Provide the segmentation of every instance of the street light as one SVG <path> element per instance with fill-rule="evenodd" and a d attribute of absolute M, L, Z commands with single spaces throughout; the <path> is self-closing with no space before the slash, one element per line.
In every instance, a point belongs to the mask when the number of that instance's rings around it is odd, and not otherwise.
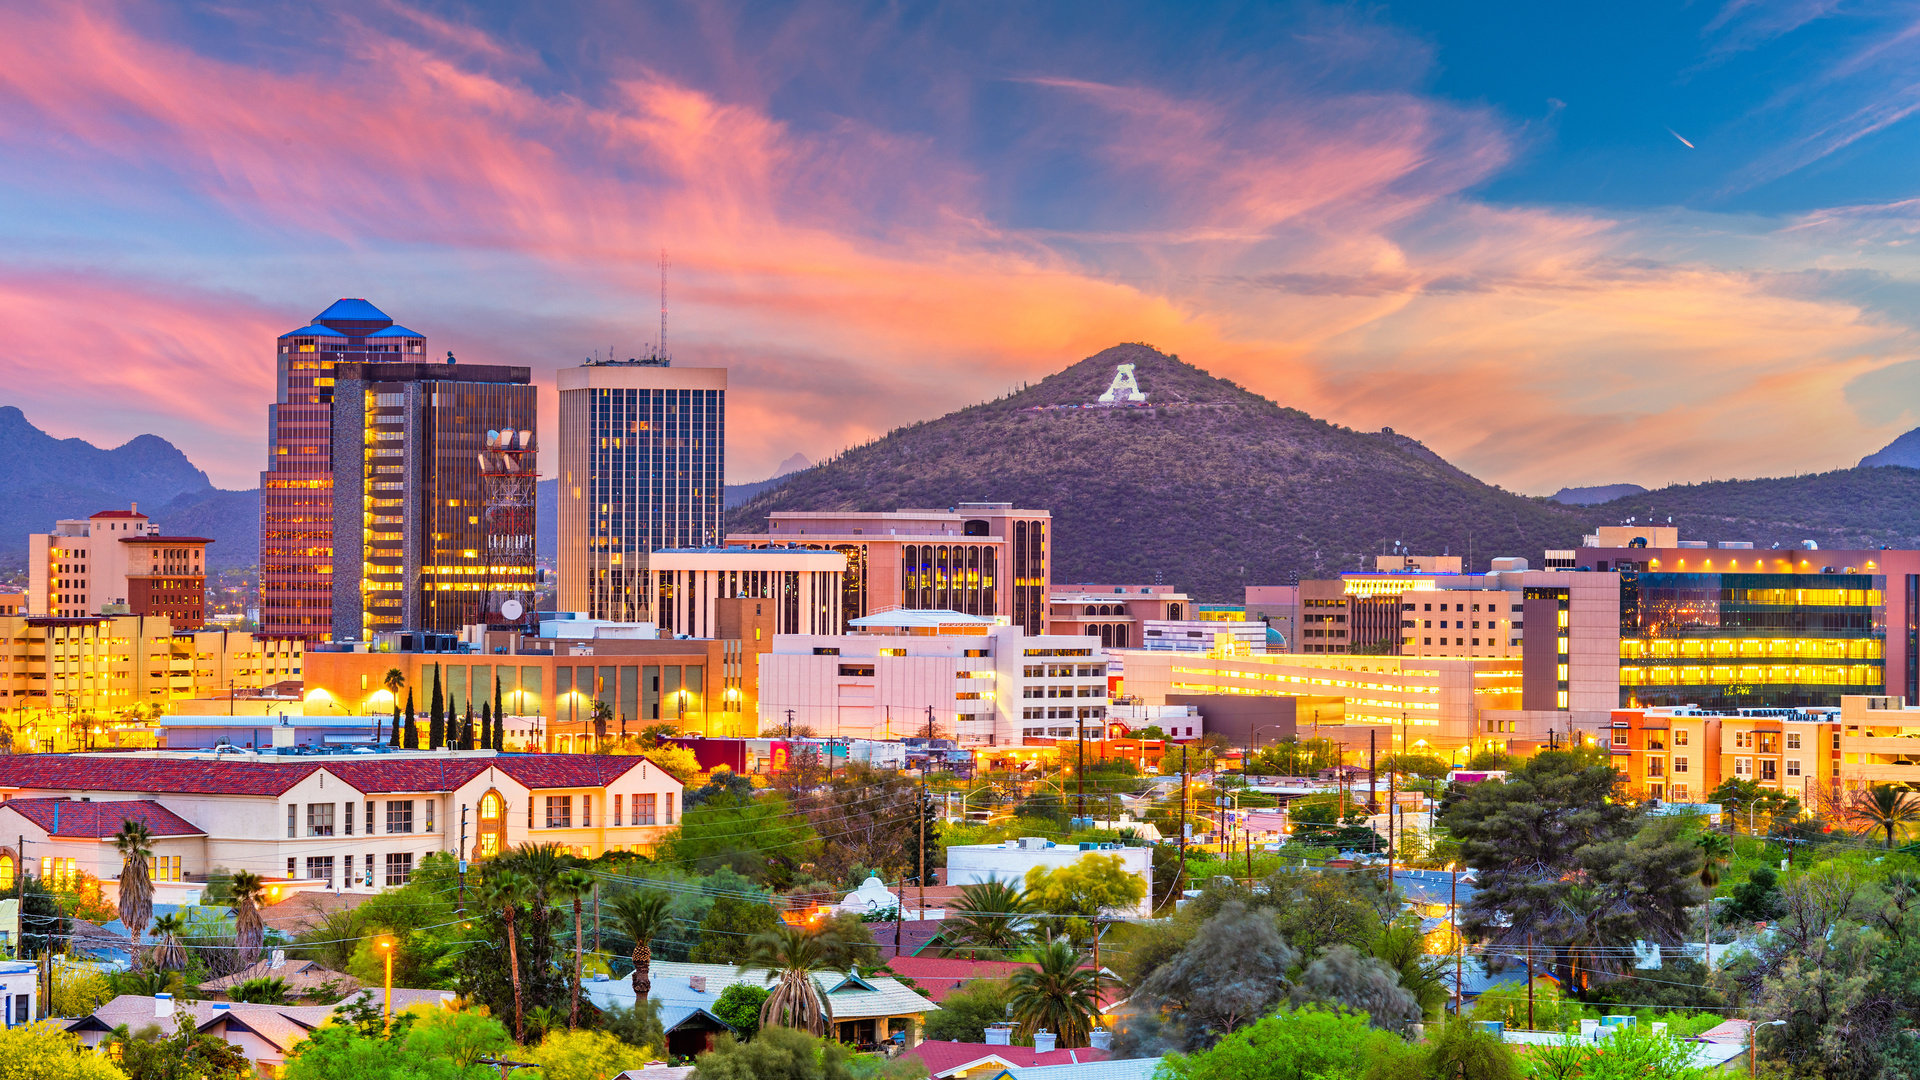
<path fill-rule="evenodd" d="M 1786 1020 L 1773 1020 L 1764 1022 L 1750 1024 L 1749 1039 L 1749 1075 L 1754 1076 L 1756 1067 L 1755 1050 L 1757 1039 L 1757 1030 L 1762 1027 L 1779 1026 L 1785 1025 Z"/>
<path fill-rule="evenodd" d="M 385 957 L 385 994 L 383 1010 L 383 1020 L 390 1035 L 391 1029 L 393 939 L 384 937 L 376 942 Z"/>

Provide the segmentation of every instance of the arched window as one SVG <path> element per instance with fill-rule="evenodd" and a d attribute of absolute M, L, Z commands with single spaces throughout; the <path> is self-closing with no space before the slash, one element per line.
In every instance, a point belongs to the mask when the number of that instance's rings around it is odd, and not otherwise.
<path fill-rule="evenodd" d="M 1085 605 L 1084 615 L 1091 616 L 1104 613 L 1094 605 Z"/>
<path fill-rule="evenodd" d="M 1089 636 L 1098 636 L 1100 632 L 1100 627 L 1096 625 L 1088 625 L 1086 628 L 1086 634 Z"/>
<path fill-rule="evenodd" d="M 1115 627 L 1114 634 L 1113 647 L 1118 648 L 1128 648 L 1129 631 L 1127 626 L 1123 624 Z"/>
<path fill-rule="evenodd" d="M 0 849 L 0 891 L 15 889 L 16 884 L 17 862 L 14 852 L 10 849 Z"/>
<path fill-rule="evenodd" d="M 475 858 L 489 858 L 499 854 L 505 847 L 505 820 L 506 802 L 497 790 L 490 790 L 480 799 L 477 817 L 477 835 L 474 852 Z"/>
<path fill-rule="evenodd" d="M 1111 647 L 1113 644 L 1113 634 L 1114 626 L 1103 624 L 1100 628 L 1100 634 L 1103 647 Z"/>

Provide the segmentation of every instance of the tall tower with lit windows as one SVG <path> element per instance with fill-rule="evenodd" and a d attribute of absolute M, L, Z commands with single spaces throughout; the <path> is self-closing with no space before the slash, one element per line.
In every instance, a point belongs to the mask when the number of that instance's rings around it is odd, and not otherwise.
<path fill-rule="evenodd" d="M 331 636 L 333 608 L 332 569 L 334 528 L 333 469 L 333 403 L 336 365 L 343 362 L 381 363 L 425 360 L 424 336 L 402 327 L 365 299 L 340 298 L 308 324 L 277 338 L 276 399 L 269 407 L 268 464 L 261 476 L 260 619 L 263 632 L 315 641 Z"/>
<path fill-rule="evenodd" d="M 586 364 L 558 371 L 559 406 L 558 605 L 561 610 L 584 612 L 594 618 L 627 621 L 652 621 L 649 555 L 660 549 L 716 546 L 723 541 L 726 369 L 675 367 L 662 355 L 644 359 Z"/>

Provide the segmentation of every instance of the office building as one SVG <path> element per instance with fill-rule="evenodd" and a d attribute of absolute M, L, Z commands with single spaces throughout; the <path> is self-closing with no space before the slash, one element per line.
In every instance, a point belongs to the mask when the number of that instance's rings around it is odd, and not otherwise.
<path fill-rule="evenodd" d="M 712 547 L 721 544 L 725 475 L 726 369 L 674 367 L 664 358 L 588 364 L 559 370 L 558 608 L 623 623 L 653 621 L 649 555 L 663 548 Z"/>
<path fill-rule="evenodd" d="M 535 524 L 529 504 L 537 395 L 528 368 L 458 364 L 450 354 L 447 363 L 337 361 L 333 367 L 331 635 L 339 640 L 362 640 L 372 634 L 404 630 L 449 634 L 475 623 L 512 623 L 530 616 L 535 573 L 531 558 Z M 525 471 L 521 503 L 502 516 L 492 499 L 502 444 L 511 442 L 515 466 Z"/>
<path fill-rule="evenodd" d="M 1264 622 L 1276 631 L 1285 644 L 1284 651 L 1302 652 L 1299 635 L 1301 614 L 1299 581 L 1297 574 L 1289 585 L 1247 586 L 1245 590 L 1245 610 L 1250 618 Z"/>
<path fill-rule="evenodd" d="M 133 505 L 129 510 L 100 511 L 86 519 L 59 520 L 51 534 L 29 534 L 29 584 L 25 611 L 63 617 L 85 617 L 107 613 L 168 617 L 175 631 L 197 629 L 206 622 L 206 547 L 214 541 L 204 537 L 160 535 L 157 527 Z"/>
<path fill-rule="evenodd" d="M 1150 620 L 1182 621 L 1195 612 L 1190 597 L 1171 585 L 1113 585 L 1088 583 L 1055 585 L 1051 588 L 1048 598 L 1047 634 L 1083 634 L 1100 637 L 1103 647 L 1118 648 L 1139 647 L 1143 639 L 1143 624 Z"/>
<path fill-rule="evenodd" d="M 1022 510 L 1003 502 L 970 502 L 946 509 L 905 509 L 892 512 L 774 512 L 766 534 L 733 534 L 728 544 L 800 547 L 839 551 L 848 558 L 843 624 L 891 608 L 955 611 L 971 615 L 1005 617 L 1029 635 L 1047 633 L 1051 564 L 1051 520 L 1048 511 Z"/>
<path fill-rule="evenodd" d="M 276 397 L 268 413 L 268 467 L 261 475 L 260 625 L 269 634 L 295 634 L 309 641 L 326 639 L 332 631 L 334 601 L 331 577 L 333 548 L 333 398 L 336 363 L 348 361 L 379 363 L 425 360 L 424 336 L 397 324 L 366 300 L 342 298 L 315 317 L 309 325 L 280 336 L 276 345 Z"/>
<path fill-rule="evenodd" d="M 1614 526 L 1598 529 L 1580 549 L 1547 552 L 1548 560 L 1597 575 L 1614 573 L 1621 578 L 1619 707 L 1694 706 L 1726 714 L 1745 708 L 1838 707 L 1842 696 L 1898 696 L 1920 701 L 1920 551 L 1873 550 L 1759 549 L 1744 541 L 1685 541 L 1673 527 Z"/>
<path fill-rule="evenodd" d="M 763 600 L 775 617 L 775 634 L 837 634 L 842 632 L 842 594 L 847 558 L 837 550 L 731 547 L 661 549 L 651 554 L 655 621 L 662 636 L 715 637 L 718 601 L 731 598 Z"/>
<path fill-rule="evenodd" d="M 795 722 L 825 736 L 887 739 L 915 735 L 954 738 L 961 746 L 1018 746 L 1024 738 L 1074 738 L 1083 726 L 1091 739 L 1103 734 L 1108 700 L 1107 667 L 1098 644 L 1086 635 L 1028 635 L 1002 618 L 947 611 L 898 609 L 854 620 L 847 635 L 778 635 L 769 654 L 760 658 L 760 720 L 765 728 Z"/>

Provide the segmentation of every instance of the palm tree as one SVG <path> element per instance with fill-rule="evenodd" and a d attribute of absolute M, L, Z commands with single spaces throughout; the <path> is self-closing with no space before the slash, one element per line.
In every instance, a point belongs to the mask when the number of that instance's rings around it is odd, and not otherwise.
<path fill-rule="evenodd" d="M 637 1003 L 645 1002 L 650 994 L 651 941 L 666 929 L 670 921 L 669 910 L 670 899 L 667 894 L 654 890 L 638 890 L 622 893 L 609 902 L 619 931 L 633 942 L 631 957 L 634 967 L 631 978 Z"/>
<path fill-rule="evenodd" d="M 509 949 L 510 975 L 514 999 L 514 1027 L 516 1040 L 524 1042 L 525 1034 L 523 995 L 518 958 L 516 917 L 520 906 L 529 902 L 533 895 L 533 883 L 523 874 L 512 870 L 502 869 L 495 872 L 481 887 L 481 902 L 501 908 Z"/>
<path fill-rule="evenodd" d="M 1851 815 L 1862 824 L 1862 831 L 1884 830 L 1886 838 L 1885 846 L 1891 849 L 1897 830 L 1902 826 L 1920 822 L 1920 801 L 1911 793 L 1890 784 L 1879 784 L 1856 794 L 1850 809 Z"/>
<path fill-rule="evenodd" d="M 1036 951 L 1037 966 L 1023 968 L 1010 976 L 1012 1015 L 1026 1035 L 1042 1029 L 1056 1033 L 1061 1048 L 1089 1046 L 1092 1025 L 1099 1011 L 1099 993 L 1105 978 L 1093 969 L 1082 966 L 1082 953 L 1063 938 L 1050 939 Z"/>
<path fill-rule="evenodd" d="M 1722 871 L 1732 854 L 1731 841 L 1726 835 L 1707 831 L 1697 838 L 1696 843 L 1703 855 L 1703 864 L 1699 874 L 1699 880 L 1706 893 L 1705 911 L 1706 933 L 1706 947 L 1710 957 L 1713 890 L 1720 880 Z"/>
<path fill-rule="evenodd" d="M 114 837 L 114 844 L 124 862 L 119 880 L 118 912 L 132 944 L 134 961 L 137 966 L 143 956 L 140 946 L 152 913 L 153 888 L 149 870 L 149 861 L 153 856 L 153 834 L 144 822 L 126 819 Z"/>
<path fill-rule="evenodd" d="M 572 968 L 571 1002 L 568 1023 L 569 1030 L 577 1029 L 579 997 L 581 986 L 581 968 L 584 949 L 583 924 L 583 898 L 593 890 L 597 882 L 593 875 L 579 869 L 570 869 L 560 873 L 554 887 L 555 896 L 571 898 L 575 933 L 575 958 Z"/>
<path fill-rule="evenodd" d="M 230 987 L 227 994 L 231 1001 L 275 1005 L 287 1003 L 288 989 L 285 979 L 275 976 L 259 976 L 242 981 Z"/>
<path fill-rule="evenodd" d="M 1025 918 L 1032 909 L 1022 890 L 1004 881 L 991 880 L 962 887 L 956 914 L 950 915 L 943 924 L 939 937 L 939 955 L 979 959 L 982 952 L 988 959 L 1001 960 L 1030 943 L 1024 928 Z"/>
<path fill-rule="evenodd" d="M 388 691 L 393 703 L 393 721 L 389 745 L 398 747 L 401 742 L 401 705 L 398 692 L 406 683 L 405 674 L 398 668 L 389 668 L 382 678 L 382 684 Z"/>
<path fill-rule="evenodd" d="M 767 980 L 776 981 L 772 992 L 761 1007 L 760 1027 L 782 1026 L 802 1029 L 819 1038 L 825 1035 L 830 1019 L 830 1007 L 813 979 L 813 973 L 837 966 L 845 951 L 839 936 L 830 930 L 818 932 L 784 924 L 751 940 L 741 968 L 765 968 Z"/>
<path fill-rule="evenodd" d="M 153 919 L 152 930 L 157 941 L 152 954 L 153 967 L 162 971 L 182 970 L 186 966 L 184 950 L 179 938 L 186 926 L 177 914 L 163 914 Z"/>
<path fill-rule="evenodd" d="M 264 923 L 260 913 L 260 908 L 265 895 L 264 883 L 259 876 L 250 871 L 241 870 L 235 873 L 229 885 L 236 914 L 235 930 L 236 946 L 242 968 L 250 966 L 258 961 L 264 938 Z"/>

